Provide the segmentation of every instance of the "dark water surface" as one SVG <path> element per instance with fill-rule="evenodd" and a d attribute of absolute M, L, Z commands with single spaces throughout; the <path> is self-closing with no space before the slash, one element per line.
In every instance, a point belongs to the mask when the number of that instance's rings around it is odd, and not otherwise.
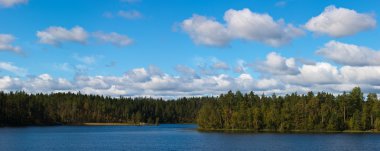
<path fill-rule="evenodd" d="M 38 127 L 8 128 L 0 128 L 0 151 L 14 151 L 74 151 L 78 150 L 83 151 L 94 151 L 131 150 L 228 150 L 260 150 L 268 151 L 275 150 L 282 151 L 286 150 L 293 151 L 336 151 L 340 150 L 349 151 L 371 151 L 380 150 L 380 134 L 284 134 L 262 133 L 213 133 L 199 132 L 195 130 L 196 125 L 165 124 L 158 126 L 72 126 Z"/>

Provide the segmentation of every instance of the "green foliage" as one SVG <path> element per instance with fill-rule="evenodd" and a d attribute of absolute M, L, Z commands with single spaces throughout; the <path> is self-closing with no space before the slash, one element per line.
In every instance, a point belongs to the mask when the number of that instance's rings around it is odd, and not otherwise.
<path fill-rule="evenodd" d="M 375 129 L 378 131 L 380 131 L 380 118 L 379 118 L 375 120 Z"/>
<path fill-rule="evenodd" d="M 316 93 L 310 92 L 304 95 L 300 95 L 296 93 L 289 94 L 282 96 L 278 96 L 274 94 L 272 96 L 258 95 L 252 92 L 245 94 L 238 92 L 234 93 L 230 91 L 217 97 L 204 97 L 180 98 L 173 100 L 167 100 L 148 98 L 114 98 L 95 95 L 89 95 L 69 93 L 39 94 L 28 94 L 24 92 L 12 92 L 8 93 L 0 92 L 0 126 L 40 125 L 59 124 L 71 124 L 93 122 L 97 122 L 148 123 L 154 124 L 165 123 L 193 123 L 197 122 L 200 129 L 232 129 L 289 131 L 293 130 L 318 131 L 368 130 L 375 129 L 380 131 L 380 103 L 375 93 L 369 93 L 365 101 L 361 89 L 357 87 L 350 92 L 335 96 L 331 94 L 323 92 Z"/>
<path fill-rule="evenodd" d="M 196 117 L 202 101 L 215 98 L 182 98 L 175 100 L 171 100 L 165 101 L 161 99 L 145 98 L 113 98 L 94 95 L 90 95 L 67 93 L 43 94 L 27 94 L 23 92 L 12 92 L 8 93 L 0 92 L 0 126 L 42 125 L 57 124 L 75 124 L 91 122 L 114 122 L 133 123 L 138 124 L 142 122 L 154 124 L 163 123 L 195 123 Z"/>
<path fill-rule="evenodd" d="M 220 129 L 223 127 L 222 123 L 224 123 L 220 120 L 222 120 L 221 113 L 217 105 L 213 104 L 213 102 L 208 102 L 203 105 L 203 106 L 199 111 L 198 116 L 197 123 L 203 125 L 203 128 L 208 129 Z"/>
<path fill-rule="evenodd" d="M 198 115 L 198 124 L 201 129 L 238 129 L 261 130 L 286 131 L 296 130 L 311 131 L 332 131 L 355 130 L 367 130 L 376 129 L 380 130 L 380 104 L 376 94 L 369 93 L 365 102 L 363 94 L 360 88 L 356 87 L 351 92 L 342 94 L 337 96 L 328 93 L 322 92 L 315 94 L 312 91 L 305 95 L 299 95 L 295 93 L 282 96 L 261 96 L 257 95 L 252 92 L 247 94 L 242 94 L 238 92 L 234 95 L 231 91 L 225 95 L 222 95 L 211 103 L 215 107 L 208 105 L 202 107 Z M 210 116 L 212 111 L 209 110 L 215 110 L 220 111 L 222 119 L 216 118 L 214 122 Z M 219 123 L 214 128 L 211 123 Z"/>

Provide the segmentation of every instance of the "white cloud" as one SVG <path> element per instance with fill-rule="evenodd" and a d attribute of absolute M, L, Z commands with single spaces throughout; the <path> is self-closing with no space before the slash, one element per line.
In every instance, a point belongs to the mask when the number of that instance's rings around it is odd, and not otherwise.
<path fill-rule="evenodd" d="M 343 43 L 335 41 L 331 41 L 327 43 L 326 43 L 323 48 L 319 49 L 316 53 L 325 57 L 328 59 L 340 64 L 355 66 L 377 65 L 380 65 L 380 51 L 376 51 L 372 49 L 366 47 Z"/>
<path fill-rule="evenodd" d="M 91 87 L 93 89 L 98 89 L 102 90 L 111 88 L 112 84 L 107 82 L 107 77 L 101 76 L 96 76 L 92 77 L 86 76 L 78 76 L 76 77 L 75 78 L 76 82 L 76 86 L 79 87 Z"/>
<path fill-rule="evenodd" d="M 143 17 L 143 16 L 139 11 L 135 10 L 126 11 L 120 10 L 118 13 L 119 16 L 126 19 L 138 19 Z"/>
<path fill-rule="evenodd" d="M 241 74 L 236 78 L 234 79 L 233 83 L 234 87 L 231 87 L 231 89 L 245 91 L 245 92 L 254 90 L 257 91 L 265 91 L 275 89 L 279 89 L 283 87 L 283 85 L 278 81 L 274 79 L 262 78 L 264 79 L 254 79 L 250 74 L 244 73 L 242 74 Z"/>
<path fill-rule="evenodd" d="M 23 87 L 22 86 L 23 81 L 22 81 L 18 78 L 16 78 L 8 76 L 3 76 L 5 77 L 0 77 L 0 90 L 7 91 L 19 90 Z"/>
<path fill-rule="evenodd" d="M 181 88 L 177 85 L 180 83 L 178 79 L 176 77 L 170 76 L 166 74 L 165 74 L 161 76 L 155 75 L 151 76 L 149 81 L 145 81 L 147 82 L 141 84 L 142 88 L 147 89 L 154 91 L 163 91 L 180 89 Z"/>
<path fill-rule="evenodd" d="M 74 88 L 73 83 L 68 80 L 62 78 L 58 78 L 54 79 L 51 75 L 47 74 L 42 74 L 40 75 L 35 77 L 31 77 L 23 82 L 22 86 L 22 90 L 29 92 L 35 93 L 44 92 L 62 92 L 70 90 L 73 90 Z"/>
<path fill-rule="evenodd" d="M 356 84 L 365 84 L 376 85 L 380 85 L 380 66 L 371 66 L 357 67 L 347 66 L 343 66 L 340 70 L 341 73 L 343 77 L 343 79 L 345 83 Z"/>
<path fill-rule="evenodd" d="M 231 9 L 225 12 L 224 19 L 227 23 L 225 25 L 219 22 L 214 19 L 205 17 L 204 16 L 194 15 L 190 18 L 185 20 L 181 23 L 181 27 L 185 32 L 189 34 L 192 39 L 196 44 L 200 44 L 210 46 L 225 46 L 229 44 L 233 39 L 240 39 L 250 41 L 256 41 L 267 44 L 273 46 L 280 46 L 291 42 L 293 38 L 303 35 L 303 31 L 301 29 L 297 28 L 290 24 L 285 24 L 283 20 L 274 21 L 272 17 L 267 14 L 260 14 L 252 12 L 246 8 L 247 9 L 237 10 Z"/>
<path fill-rule="evenodd" d="M 375 28 L 376 24 L 376 21 L 373 15 L 367 14 L 359 13 L 354 10 L 349 9 L 345 8 L 337 8 L 332 5 L 326 7 L 324 11 L 319 15 L 310 19 L 305 25 L 306 29 L 307 29 L 318 34 L 325 34 L 334 37 L 340 37 L 352 35 L 362 31 L 370 29 Z"/>
<path fill-rule="evenodd" d="M 23 4 L 29 3 L 28 2 L 28 0 L 0 0 L 0 5 L 4 7 L 12 7 L 16 5 Z"/>
<path fill-rule="evenodd" d="M 188 33 L 192 40 L 197 44 L 211 46 L 227 46 L 230 41 L 231 40 L 227 29 L 221 24 L 213 19 L 202 16 L 197 15 L 193 15 L 191 18 L 187 19 L 182 22 L 181 27 L 184 31 Z"/>
<path fill-rule="evenodd" d="M 288 74 L 296 74 L 299 72 L 297 68 L 295 59 L 293 58 L 287 58 L 283 57 L 275 52 L 271 52 L 266 56 L 266 60 L 261 62 L 259 62 L 256 64 L 254 66 L 255 69 L 264 73 L 267 73 L 275 75 Z"/>
<path fill-rule="evenodd" d="M 266 14 L 260 14 L 252 12 L 248 9 L 238 10 L 229 9 L 225 14 L 224 19 L 227 23 L 228 29 L 234 37 L 239 38 L 246 40 L 252 40 L 257 41 L 273 46 L 278 46 L 283 45 L 288 43 L 295 37 L 297 37 L 303 34 L 303 31 L 297 28 L 290 24 L 285 24 L 283 20 L 275 21 L 273 19 L 270 15 Z"/>
<path fill-rule="evenodd" d="M 364 85 L 372 87 L 378 87 L 380 84 L 380 66 L 365 66 L 361 67 L 353 66 L 344 66 L 339 68 L 328 63 L 323 62 L 319 62 L 314 65 L 304 65 L 299 69 L 300 73 L 296 75 L 286 75 L 279 78 L 283 81 L 289 84 L 309 87 L 309 89 L 313 89 L 316 86 L 322 86 L 324 85 L 330 87 L 329 89 L 331 89 L 339 91 L 339 90 L 343 91 L 348 89 L 338 89 L 341 87 L 349 85 L 352 86 L 359 86 Z"/>
<path fill-rule="evenodd" d="M 21 48 L 18 46 L 16 46 L 12 45 L 12 44 L 15 39 L 16 38 L 12 35 L 8 34 L 0 34 L 0 51 L 12 51 L 18 53 L 22 52 L 21 51 Z"/>
<path fill-rule="evenodd" d="M 142 82 L 149 81 L 151 77 L 150 76 L 149 71 L 148 71 L 144 68 L 138 68 L 134 69 L 130 71 L 128 71 L 125 75 L 128 79 L 138 82 Z"/>
<path fill-rule="evenodd" d="M 81 27 L 80 26 L 76 26 L 70 29 L 66 29 L 62 27 L 56 26 L 52 26 L 42 31 L 38 31 L 37 34 L 36 34 L 39 39 L 40 44 L 41 43 L 53 45 L 60 45 L 65 42 L 71 42 L 86 43 L 88 36 L 87 32 Z"/>
<path fill-rule="evenodd" d="M 43 74 L 35 76 L 24 76 L 20 78 L 16 76 L 0 76 L 0 91 L 12 91 L 21 90 L 32 93 L 69 92 L 80 92 L 88 94 L 96 94 L 114 96 L 143 96 L 173 98 L 187 96 L 219 95 L 230 90 L 234 91 L 239 90 L 245 92 L 252 91 L 269 95 L 273 93 L 281 94 L 292 93 L 292 92 L 305 93 L 309 91 L 324 91 L 335 93 L 349 90 L 356 86 L 362 87 L 364 92 L 375 92 L 380 93 L 380 66 L 349 66 L 347 65 L 340 67 L 324 62 L 318 62 L 314 64 L 296 64 L 294 58 L 286 58 L 274 52 L 267 54 L 267 60 L 258 63 L 264 67 L 259 73 L 249 73 L 245 71 L 247 64 L 244 60 L 239 60 L 238 65 L 245 69 L 240 69 L 237 75 L 233 74 L 230 75 L 222 72 L 215 72 L 212 74 L 202 74 L 203 70 L 198 71 L 183 65 L 179 65 L 175 68 L 180 75 L 165 73 L 155 66 L 150 66 L 147 68 L 138 68 L 132 69 L 120 76 L 112 76 L 77 74 L 73 79 L 60 78 L 56 78 L 48 74 Z M 10 63 L 0 63 L 0 70 L 11 72 L 17 75 L 27 75 L 26 69 L 14 66 Z M 89 68 L 85 65 L 71 67 L 67 64 L 63 64 L 62 68 L 76 69 L 80 72 L 85 72 Z M 211 63 L 221 62 L 215 58 L 211 58 Z M 214 67 L 210 64 L 203 67 L 210 70 Z M 256 76 L 261 73 L 268 74 L 264 76 Z"/>
<path fill-rule="evenodd" d="M 23 90 L 27 92 L 37 93 L 38 92 L 48 93 L 53 92 L 66 92 L 70 91 L 75 92 L 80 91 L 83 93 L 88 93 L 115 96 L 136 96 L 169 97 L 192 96 L 214 95 L 218 95 L 229 90 L 239 90 L 243 91 L 256 90 L 264 91 L 279 86 L 278 82 L 271 79 L 257 80 L 248 74 L 242 74 L 235 78 L 225 74 L 222 74 L 210 76 L 188 78 L 158 72 L 156 68 L 151 67 L 149 68 L 137 68 L 131 70 L 122 76 L 76 76 L 73 80 L 69 80 L 61 78 L 54 78 L 48 74 L 43 74 L 25 79 L 12 78 L 7 76 L 3 77 L 0 77 L 0 90 L 8 91 L 11 90 Z"/>
<path fill-rule="evenodd" d="M 282 84 L 279 83 L 278 80 L 272 79 L 261 79 L 259 80 L 258 80 L 256 85 L 257 89 L 262 90 L 280 89 L 282 88 Z"/>
<path fill-rule="evenodd" d="M 39 39 L 40 44 L 41 43 L 58 46 L 66 42 L 75 42 L 83 44 L 85 44 L 90 36 L 88 35 L 87 31 L 83 28 L 79 26 L 76 26 L 70 29 L 66 29 L 62 27 L 54 26 L 52 26 L 42 31 L 38 31 L 36 35 Z M 100 32 L 94 32 L 91 36 L 102 42 L 105 42 L 113 44 L 113 45 L 121 47 L 129 45 L 133 43 L 133 40 L 127 36 L 115 32 L 107 33 L 102 32 L 98 31 Z"/>
<path fill-rule="evenodd" d="M 328 63 L 320 62 L 319 62 L 314 65 L 301 65 L 303 66 L 299 68 L 299 74 L 295 75 L 285 75 L 284 78 L 286 82 L 299 85 L 309 85 L 307 86 L 318 84 L 334 84 L 339 83 L 339 79 L 341 79 L 341 76 L 338 69 L 334 66 Z"/>
<path fill-rule="evenodd" d="M 108 33 L 98 32 L 96 32 L 92 35 L 99 40 L 104 42 L 108 42 L 116 46 L 121 46 L 119 47 L 127 46 L 133 43 L 133 40 L 128 37 L 129 36 L 119 34 L 114 32 Z"/>
<path fill-rule="evenodd" d="M 82 75 L 76 76 L 73 80 L 69 80 L 62 78 L 55 78 L 48 74 L 43 74 L 22 79 L 8 76 L 0 77 L 0 90 L 7 91 L 22 90 L 33 93 L 42 92 L 46 93 L 55 92 L 76 92 L 80 91 L 87 94 L 97 94 L 115 96 L 145 96 L 171 98 L 186 96 L 218 95 L 226 92 L 230 90 L 234 91 L 239 90 L 244 92 L 253 91 L 257 93 L 264 93 L 269 95 L 273 93 L 282 94 L 296 92 L 301 93 L 305 93 L 309 91 L 327 91 L 332 93 L 346 91 L 351 89 L 356 86 L 361 86 L 367 92 L 380 92 L 380 66 L 355 67 L 349 66 L 344 66 L 340 68 L 324 62 L 320 62 L 313 65 L 302 65 L 299 69 L 299 73 L 295 75 L 280 75 L 256 79 L 250 74 L 246 73 L 240 74 L 235 77 L 227 74 L 206 75 L 194 77 L 184 76 L 176 76 L 161 72 L 155 67 L 133 69 L 121 76 L 88 76 Z"/>
<path fill-rule="evenodd" d="M 0 62 L 0 71 L 3 70 L 8 71 L 16 75 L 21 76 L 25 76 L 27 74 L 27 70 L 26 69 L 15 66 L 12 63 L 8 62 Z"/>

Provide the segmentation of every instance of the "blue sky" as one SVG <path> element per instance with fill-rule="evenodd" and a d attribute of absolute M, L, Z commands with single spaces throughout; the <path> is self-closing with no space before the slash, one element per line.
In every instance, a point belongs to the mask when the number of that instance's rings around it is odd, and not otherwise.
<path fill-rule="evenodd" d="M 379 92 L 380 62 L 378 39 L 380 35 L 377 24 L 380 2 L 375 0 L 363 2 L 357 1 L 308 1 L 286 0 L 281 1 L 271 0 L 266 1 L 250 0 L 220 0 L 216 1 L 193 0 L 189 1 L 181 0 L 160 1 L 156 0 L 100 0 L 96 1 L 74 0 L 0 0 L 0 69 L 0 89 L 4 91 L 21 90 L 29 92 L 46 92 L 77 91 L 108 95 L 143 96 L 173 97 L 199 95 L 215 95 L 229 90 L 256 91 L 264 93 L 280 93 L 316 91 L 324 91 L 339 92 L 348 90 L 355 86 L 360 86 L 367 92 Z M 361 72 L 369 73 L 373 76 L 365 75 Z"/>

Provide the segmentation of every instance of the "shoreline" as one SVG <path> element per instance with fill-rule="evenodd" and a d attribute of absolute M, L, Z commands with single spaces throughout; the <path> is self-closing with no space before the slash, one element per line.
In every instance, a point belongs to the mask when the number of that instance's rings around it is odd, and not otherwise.
<path fill-rule="evenodd" d="M 358 130 L 345 130 L 341 131 L 321 130 L 292 130 L 282 131 L 266 129 L 261 130 L 249 129 L 211 129 L 195 128 L 194 130 L 207 133 L 207 132 L 212 133 L 245 133 L 260 134 L 264 133 L 283 134 L 335 134 L 333 133 L 340 134 L 338 133 L 345 134 L 380 134 L 380 131 L 372 129 L 373 130 L 364 130 L 366 131 Z M 108 123 L 96 122 L 86 122 L 84 123 L 70 123 L 62 124 L 64 123 L 46 124 L 29 125 L 9 126 L 0 126 L 0 128 L 13 127 L 17 128 L 18 127 L 32 127 L 36 126 L 39 127 L 60 126 L 157 126 L 161 124 L 137 123 L 139 124 L 133 123 L 124 123 L 112 122 Z M 187 124 L 193 124 L 197 125 L 194 123 L 162 123 L 165 124 L 180 124 L 178 125 Z"/>
<path fill-rule="evenodd" d="M 84 123 L 58 123 L 40 124 L 35 124 L 17 125 L 0 125 L 0 128 L 9 127 L 41 127 L 58 126 L 157 126 L 161 124 L 157 124 L 141 123 L 120 123 L 112 122 L 108 123 L 96 122 L 86 122 Z"/>
<path fill-rule="evenodd" d="M 113 122 L 109 123 L 93 122 L 88 122 L 84 123 L 80 123 L 68 124 L 66 125 L 82 126 L 156 126 L 160 124 L 156 124 L 140 123 L 117 123 Z"/>
<path fill-rule="evenodd" d="M 294 134 L 301 133 L 310 134 L 320 134 L 327 133 L 325 134 L 334 133 L 348 133 L 346 134 L 353 133 L 361 133 L 376 134 L 380 134 L 380 131 L 374 130 L 368 130 L 364 131 L 360 130 L 346 130 L 340 131 L 322 130 L 290 130 L 286 131 L 270 130 L 263 130 L 245 129 L 204 129 L 198 128 L 197 130 L 201 132 L 205 132 L 228 133 L 277 133 L 282 134 L 280 133 L 287 134 Z"/>

